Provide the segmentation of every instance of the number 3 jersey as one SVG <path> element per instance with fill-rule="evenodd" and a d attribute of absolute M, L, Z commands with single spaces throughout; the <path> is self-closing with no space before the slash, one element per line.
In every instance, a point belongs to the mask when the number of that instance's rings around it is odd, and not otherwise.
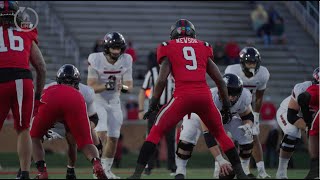
<path fill-rule="evenodd" d="M 89 55 L 88 60 L 89 64 L 88 71 L 88 78 L 97 78 L 100 84 L 107 84 L 108 90 L 106 90 L 100 93 L 97 93 L 97 97 L 100 97 L 106 99 L 112 99 L 120 96 L 120 89 L 121 91 L 120 85 L 122 81 L 131 81 L 133 80 L 132 75 L 132 59 L 131 55 L 124 53 L 119 57 L 115 64 L 110 64 L 107 60 L 103 52 L 98 52 L 100 53 L 93 53 Z"/>
<path fill-rule="evenodd" d="M 37 30 L 35 29 L 31 31 L 28 32 L 20 31 L 15 28 L 5 28 L 1 26 L 0 27 L 0 68 L 15 68 L 30 69 L 29 64 L 29 60 L 31 52 L 32 42 L 38 43 L 37 38 Z"/>
<path fill-rule="evenodd" d="M 175 88 L 173 96 L 175 97 L 180 95 L 187 94 L 200 94 L 211 93 L 206 81 L 206 71 L 208 59 L 209 58 L 213 59 L 213 52 L 212 48 L 209 43 L 198 40 L 193 38 L 188 37 L 184 37 L 165 42 L 164 42 L 158 46 L 157 51 L 157 60 L 160 65 L 164 58 L 162 57 L 167 57 L 171 65 L 171 72 L 173 77 L 175 81 Z"/>

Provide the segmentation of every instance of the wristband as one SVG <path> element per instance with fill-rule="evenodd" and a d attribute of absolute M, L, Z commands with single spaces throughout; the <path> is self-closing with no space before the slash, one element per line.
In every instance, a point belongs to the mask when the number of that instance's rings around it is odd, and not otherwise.
<path fill-rule="evenodd" d="M 144 112 L 144 109 L 138 111 L 140 112 L 138 113 L 143 112 Z"/>
<path fill-rule="evenodd" d="M 127 93 L 129 88 L 128 86 L 124 85 L 122 85 L 121 92 L 123 93 Z"/>
<path fill-rule="evenodd" d="M 254 112 L 253 113 L 254 117 L 254 121 L 257 121 L 258 123 L 259 119 L 260 113 Z"/>
<path fill-rule="evenodd" d="M 217 162 L 221 162 L 225 161 L 225 160 L 220 153 L 215 159 Z"/>

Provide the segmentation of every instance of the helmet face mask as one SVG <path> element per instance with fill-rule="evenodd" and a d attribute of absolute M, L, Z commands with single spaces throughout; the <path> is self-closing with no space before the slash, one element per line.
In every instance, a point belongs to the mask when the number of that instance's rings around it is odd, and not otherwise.
<path fill-rule="evenodd" d="M 251 77 L 255 75 L 259 70 L 261 62 L 261 58 L 260 54 L 256 48 L 252 47 L 246 47 L 242 49 L 239 54 L 240 58 L 240 63 L 242 70 L 245 74 L 247 77 Z"/>
<path fill-rule="evenodd" d="M 62 84 L 69 85 L 77 89 L 79 89 L 79 84 L 81 80 L 80 75 L 80 74 L 77 68 L 71 64 L 66 64 L 61 67 L 60 68 L 57 73 L 56 80 L 58 84 Z"/>
<path fill-rule="evenodd" d="M 110 32 L 112 33 L 107 33 L 104 38 L 105 53 L 111 57 L 112 59 L 116 61 L 121 56 L 119 55 L 123 54 L 127 46 L 124 38 L 123 35 L 117 32 Z M 120 51 L 118 54 L 117 50 L 120 49 Z"/>
<path fill-rule="evenodd" d="M 236 75 L 234 74 L 228 73 L 223 76 L 223 80 L 225 81 L 227 87 L 229 99 L 232 106 L 237 103 L 242 93 L 243 89 L 243 83 L 241 79 Z"/>
<path fill-rule="evenodd" d="M 185 19 L 181 19 L 177 21 L 176 22 L 173 26 L 172 24 L 171 28 L 170 39 L 175 39 L 183 37 L 188 37 L 195 38 L 196 36 L 195 28 L 193 24 L 189 21 Z"/>

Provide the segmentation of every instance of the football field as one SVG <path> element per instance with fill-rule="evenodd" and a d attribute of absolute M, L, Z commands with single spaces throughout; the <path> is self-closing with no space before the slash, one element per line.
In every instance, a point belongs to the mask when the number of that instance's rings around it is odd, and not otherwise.
<path fill-rule="evenodd" d="M 187 175 L 187 179 L 213 179 L 213 169 L 203 168 L 189 168 Z M 141 179 L 174 179 L 174 176 L 170 176 L 169 171 L 163 168 L 159 168 L 154 170 L 151 175 L 143 175 Z M 288 179 L 302 179 L 307 175 L 308 170 L 304 169 L 288 169 Z M 48 168 L 49 176 L 50 179 L 65 179 L 65 173 L 66 169 L 60 168 Z M 89 168 L 76 168 L 77 179 L 93 179 L 92 174 L 92 170 Z M 122 168 L 113 170 L 114 174 L 121 177 L 121 179 L 125 179 L 133 173 L 134 168 Z M 0 172 L 0 179 L 11 179 L 15 178 L 16 169 L 9 168 L 11 169 L 5 169 Z M 271 175 L 274 180 L 277 169 L 267 169 L 267 172 Z M 30 179 L 36 177 L 36 172 L 33 167 Z M 256 175 L 256 170 L 251 171 Z"/>
<path fill-rule="evenodd" d="M 214 164 L 211 155 L 208 153 L 195 153 L 188 163 L 187 178 L 190 179 L 213 179 L 213 169 Z M 66 155 L 62 154 L 52 153 L 47 153 L 46 158 L 47 166 L 50 179 L 65 179 L 66 169 Z M 18 156 L 14 153 L 0 153 L 0 163 L 2 167 L 0 170 L 0 179 L 14 179 L 16 175 L 18 168 Z M 308 172 L 309 165 L 308 164 L 309 160 L 308 156 L 304 153 L 297 152 L 294 157 L 294 169 L 290 168 L 288 170 L 288 179 L 303 179 Z M 138 154 L 134 153 L 128 153 L 123 155 L 121 163 L 120 168 L 112 168 L 113 173 L 122 178 L 125 179 L 133 173 L 137 158 Z M 75 171 L 78 179 L 93 179 L 91 166 L 90 162 L 86 160 L 82 153 L 79 152 Z M 166 162 L 160 162 L 160 168 L 153 169 L 151 175 L 143 175 L 141 179 L 174 179 L 174 176 L 170 176 L 170 172 L 166 168 Z M 34 163 L 32 163 L 31 170 L 30 178 L 34 178 L 37 172 Z M 276 170 L 277 169 L 273 168 L 271 169 L 267 169 L 267 173 L 272 176 L 275 180 Z M 251 172 L 255 175 L 257 175 L 255 168 L 251 168 Z"/>

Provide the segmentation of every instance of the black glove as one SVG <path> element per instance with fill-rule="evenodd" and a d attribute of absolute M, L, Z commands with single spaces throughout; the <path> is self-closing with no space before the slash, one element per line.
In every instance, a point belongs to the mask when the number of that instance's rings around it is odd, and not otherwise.
<path fill-rule="evenodd" d="M 232 114 L 230 110 L 230 106 L 228 105 L 224 105 L 222 108 L 222 110 L 220 112 L 222 116 L 223 125 L 224 124 L 228 124 L 232 119 Z"/>
<path fill-rule="evenodd" d="M 159 110 L 159 99 L 157 99 L 153 97 L 152 97 L 150 101 L 150 103 L 148 111 L 145 113 L 143 118 L 144 120 L 149 119 L 152 114 L 157 114 Z"/>

